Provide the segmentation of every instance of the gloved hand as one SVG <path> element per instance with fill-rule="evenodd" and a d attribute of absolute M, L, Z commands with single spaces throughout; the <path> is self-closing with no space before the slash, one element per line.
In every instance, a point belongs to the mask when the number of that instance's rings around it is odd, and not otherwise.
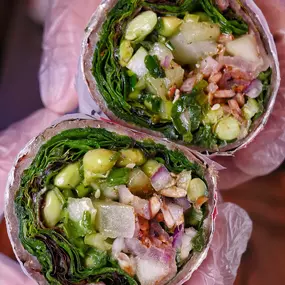
<path fill-rule="evenodd" d="M 53 0 L 49 7 L 46 20 L 43 47 L 44 52 L 40 72 L 40 82 L 42 99 L 46 107 L 60 114 L 71 111 L 78 106 L 78 100 L 75 85 L 80 47 L 84 29 L 92 13 L 96 8 L 99 2 L 98 0 L 84 0 L 84 6 L 81 0 Z M 246 213 L 235 205 L 226 203 L 219 206 L 219 213 L 213 242 L 207 258 L 195 273 L 192 279 L 186 284 L 222 284 L 229 285 L 233 283 L 241 256 L 245 249 L 251 232 L 251 222 Z M 237 153 L 236 157 L 219 159 L 217 160 L 229 169 L 220 173 L 220 188 L 226 189 L 258 175 L 264 175 L 278 167 L 285 157 L 285 150 L 284 135 L 282 131 L 282 126 L 285 116 L 285 112 L 282 108 L 285 100 L 283 92 L 285 87 L 281 87 L 274 111 L 265 129 L 249 147 Z M 285 53 L 281 51 L 284 44 L 283 20 L 282 16 L 285 6 L 280 0 L 266 1 L 259 0 L 271 27 L 273 33 L 276 37 L 280 57 L 281 68 L 283 74 Z M 13 149 L 10 153 L 11 142 L 15 141 L 8 131 L 2 133 L 0 138 L 0 168 L 1 186 L 0 191 L 4 190 L 3 185 L 5 184 L 7 172 L 16 153 L 24 145 L 16 142 Z M 27 141 L 44 127 L 37 119 L 32 132 L 25 133 Z M 45 110 L 46 118 L 47 125 L 58 115 Z M 26 128 L 26 122 L 22 121 L 18 126 L 17 134 L 21 133 L 21 128 Z M 12 276 L 8 284 L 12 284 Z"/>

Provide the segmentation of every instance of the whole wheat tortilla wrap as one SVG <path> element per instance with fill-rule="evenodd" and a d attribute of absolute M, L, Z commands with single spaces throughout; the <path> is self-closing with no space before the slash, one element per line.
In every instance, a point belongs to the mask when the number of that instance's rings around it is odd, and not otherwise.
<path fill-rule="evenodd" d="M 275 44 L 267 23 L 261 11 L 252 0 L 215 0 L 185 0 L 179 1 L 131 0 L 106 0 L 102 1 L 92 18 L 86 30 L 86 36 L 83 42 L 81 66 L 82 72 L 92 98 L 84 101 L 89 101 L 91 114 L 97 104 L 100 108 L 112 121 L 157 136 L 166 138 L 200 151 L 215 152 L 219 154 L 231 154 L 250 143 L 263 128 L 272 110 L 279 86 L 280 80 L 279 65 Z"/>
<path fill-rule="evenodd" d="M 40 284 L 181 284 L 190 278 L 206 256 L 213 236 L 216 211 L 216 175 L 214 169 L 194 153 L 183 147 L 108 122 L 82 118 L 73 118 L 55 124 L 45 130 L 28 144 L 20 153 L 9 176 L 6 192 L 5 214 L 8 233 L 16 256 L 24 271 Z"/>

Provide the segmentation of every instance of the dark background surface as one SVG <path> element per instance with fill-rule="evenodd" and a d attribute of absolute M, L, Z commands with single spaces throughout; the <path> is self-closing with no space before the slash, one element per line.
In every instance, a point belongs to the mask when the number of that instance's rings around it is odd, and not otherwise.
<path fill-rule="evenodd" d="M 256 179 L 227 192 L 223 192 L 224 200 L 236 203 L 248 212 L 254 224 L 252 237 L 249 243 L 247 252 L 243 256 L 237 279 L 234 285 L 285 285 L 285 279 L 285 175 L 284 166 L 271 175 Z M 1 108 L 0 117 L 0 131 L 12 123 L 25 117 L 42 106 L 39 93 L 38 80 L 37 76 L 40 63 L 41 51 L 42 27 L 34 23 L 26 15 L 24 1 L 0 0 L 0 104 Z M 6 235 L 4 221 L 0 226 L 0 250 L 13 258 L 13 254 Z"/>

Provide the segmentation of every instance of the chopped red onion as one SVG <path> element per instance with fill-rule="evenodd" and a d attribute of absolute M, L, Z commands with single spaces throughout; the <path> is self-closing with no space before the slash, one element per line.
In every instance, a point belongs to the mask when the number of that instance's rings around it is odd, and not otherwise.
<path fill-rule="evenodd" d="M 123 251 L 124 251 L 126 247 L 125 245 L 124 238 L 116 238 L 114 242 L 113 241 L 112 250 L 112 254 L 116 259 L 118 255 L 118 254 Z"/>
<path fill-rule="evenodd" d="M 167 187 L 173 180 L 170 173 L 165 166 L 162 165 L 155 173 L 151 178 L 151 183 L 153 187 L 156 191 L 159 191 Z"/>
<path fill-rule="evenodd" d="M 196 76 L 196 75 L 193 76 L 185 80 L 182 85 L 180 89 L 183 92 L 189 92 L 187 93 L 191 92 L 195 84 L 197 79 Z"/>
<path fill-rule="evenodd" d="M 176 227 L 174 232 L 172 246 L 177 249 L 178 248 L 180 248 L 182 244 L 182 238 L 184 231 L 184 224 L 182 224 L 177 227 Z"/>
<path fill-rule="evenodd" d="M 221 65 L 214 59 L 210 56 L 208 56 L 208 57 L 203 60 L 202 60 L 200 68 L 200 70 L 206 77 L 210 76 L 213 72 L 215 73 L 219 71 L 221 69 Z"/>
<path fill-rule="evenodd" d="M 134 196 L 130 191 L 125 185 L 121 185 L 117 187 L 119 194 L 119 199 L 120 203 L 127 204 L 133 203 L 132 202 L 134 198 Z"/>
<path fill-rule="evenodd" d="M 263 89 L 263 85 L 261 81 L 257 79 L 256 79 L 251 82 L 251 83 L 245 91 L 245 95 L 246 95 L 251 98 L 257 98 L 261 93 Z"/>
<path fill-rule="evenodd" d="M 157 238 L 163 242 L 165 242 L 169 241 L 169 235 L 161 226 L 157 221 L 151 221 L 150 226 L 150 235 L 151 237 L 155 237 Z"/>
<path fill-rule="evenodd" d="M 165 68 L 169 68 L 170 66 L 171 60 L 172 60 L 170 56 L 166 55 L 163 61 L 162 62 L 162 66 Z"/>
<path fill-rule="evenodd" d="M 133 208 L 134 206 L 135 213 L 139 215 L 148 220 L 152 219 L 151 218 L 151 213 L 150 208 L 149 201 L 138 197 L 136 196 L 135 195 L 132 204 Z"/>
<path fill-rule="evenodd" d="M 180 205 L 178 206 L 182 207 L 184 212 L 190 208 L 191 206 L 190 202 L 189 201 L 186 197 L 181 197 L 183 198 L 176 198 L 173 200 L 175 204 Z"/>

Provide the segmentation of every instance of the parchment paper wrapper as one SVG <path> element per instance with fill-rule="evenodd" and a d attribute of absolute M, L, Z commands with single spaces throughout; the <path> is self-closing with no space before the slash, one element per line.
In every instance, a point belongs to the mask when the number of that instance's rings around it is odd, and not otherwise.
<path fill-rule="evenodd" d="M 23 171 L 29 167 L 40 148 L 44 143 L 57 134 L 64 130 L 75 128 L 84 128 L 88 127 L 97 128 L 104 128 L 115 133 L 131 137 L 136 140 L 141 140 L 150 139 L 157 143 L 163 144 L 169 149 L 182 151 L 187 158 L 200 164 L 205 169 L 205 179 L 207 180 L 209 193 L 209 213 L 204 222 L 204 227 L 206 231 L 207 241 L 207 245 L 201 253 L 195 252 L 190 260 L 183 267 L 174 278 L 168 284 L 174 285 L 182 284 L 190 278 L 192 274 L 199 266 L 206 257 L 213 237 L 215 220 L 217 212 L 216 207 L 217 202 L 216 183 L 217 174 L 213 164 L 209 165 L 209 160 L 204 160 L 200 154 L 191 151 L 187 148 L 182 146 L 178 146 L 170 142 L 167 142 L 158 138 L 149 136 L 106 121 L 95 120 L 86 115 L 78 114 L 67 115 L 58 120 L 50 127 L 45 130 L 39 135 L 30 141 L 18 155 L 12 168 L 9 174 L 5 196 L 5 215 L 8 234 L 15 254 L 23 270 L 26 274 L 34 279 L 40 284 L 48 284 L 44 277 L 40 272 L 41 266 L 35 257 L 29 254 L 22 245 L 19 239 L 19 223 L 15 211 L 14 199 L 20 185 L 21 178 Z"/>
<path fill-rule="evenodd" d="M 237 151 L 253 141 L 256 136 L 262 131 L 269 117 L 274 105 L 280 83 L 280 73 L 277 52 L 273 37 L 270 31 L 266 20 L 261 11 L 252 0 L 230 0 L 231 8 L 247 22 L 252 32 L 254 32 L 258 43 L 264 45 L 272 71 L 271 85 L 267 95 L 269 99 L 265 107 L 266 109 L 263 115 L 254 122 L 251 128 L 251 132 L 244 138 L 233 143 L 228 144 L 224 147 L 221 147 L 218 151 L 210 150 L 204 148 L 190 145 L 191 149 L 197 150 L 206 154 L 211 153 L 218 155 L 232 155 Z M 77 83 L 79 96 L 80 111 L 89 115 L 94 115 L 97 111 L 102 116 L 104 114 L 113 121 L 125 126 L 160 137 L 164 137 L 162 133 L 145 128 L 123 120 L 119 118 L 109 109 L 102 96 L 97 89 L 95 79 L 92 73 L 92 65 L 94 51 L 96 44 L 99 39 L 101 27 L 105 20 L 108 12 L 113 8 L 118 0 L 103 0 L 92 17 L 86 31 L 85 37 L 82 44 L 80 67 L 78 79 Z M 178 144 L 185 144 L 181 141 L 174 141 Z M 86 86 L 83 85 L 85 81 Z"/>

